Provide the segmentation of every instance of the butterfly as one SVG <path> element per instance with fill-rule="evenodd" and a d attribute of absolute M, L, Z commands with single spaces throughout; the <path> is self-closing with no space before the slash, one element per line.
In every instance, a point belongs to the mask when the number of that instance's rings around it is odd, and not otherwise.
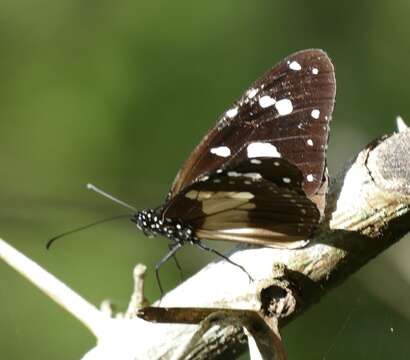
<path fill-rule="evenodd" d="M 323 217 L 328 179 L 326 164 L 326 154 L 331 116 L 334 106 L 336 87 L 334 68 L 330 59 L 323 50 L 310 49 L 297 52 L 284 59 L 251 85 L 245 92 L 218 120 L 192 152 L 178 173 L 166 198 L 164 204 L 154 209 L 148 209 L 136 212 L 132 219 L 136 226 L 148 236 L 163 236 L 171 240 L 169 252 L 157 266 L 156 273 L 159 284 L 159 267 L 174 255 L 184 245 L 189 243 L 224 256 L 203 244 L 202 239 L 229 241 L 281 248 L 297 248 L 303 246 Z"/>

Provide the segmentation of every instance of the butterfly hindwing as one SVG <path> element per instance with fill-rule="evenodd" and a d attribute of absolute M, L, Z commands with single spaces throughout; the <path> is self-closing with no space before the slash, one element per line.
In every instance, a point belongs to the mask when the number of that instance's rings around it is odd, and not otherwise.
<path fill-rule="evenodd" d="M 228 167 L 224 170 L 220 169 L 213 173 L 206 175 L 185 189 L 170 201 L 163 213 L 164 218 L 178 218 L 182 221 L 189 224 L 195 228 L 196 234 L 199 238 L 248 242 L 249 243 L 277 246 L 295 245 L 294 241 L 303 239 L 312 232 L 320 217 L 317 207 L 306 196 L 302 188 L 303 175 L 299 169 L 282 158 L 273 158 L 260 157 L 246 160 L 233 167 Z"/>

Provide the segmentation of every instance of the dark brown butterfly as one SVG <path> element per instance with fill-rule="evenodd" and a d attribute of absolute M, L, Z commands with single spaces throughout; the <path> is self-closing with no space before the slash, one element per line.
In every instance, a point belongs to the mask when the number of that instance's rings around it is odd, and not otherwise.
<path fill-rule="evenodd" d="M 258 80 L 224 113 L 191 154 L 179 172 L 163 205 L 157 208 L 137 212 L 132 219 L 140 230 L 149 236 L 163 235 L 171 240 L 170 251 L 157 266 L 157 280 L 159 267 L 166 261 L 184 244 L 190 243 L 224 256 L 200 243 L 202 239 L 231 241 L 283 248 L 301 247 L 320 221 L 324 211 L 327 183 L 326 154 L 330 121 L 334 105 L 336 88 L 334 68 L 326 53 L 320 50 L 310 49 L 290 55 Z"/>

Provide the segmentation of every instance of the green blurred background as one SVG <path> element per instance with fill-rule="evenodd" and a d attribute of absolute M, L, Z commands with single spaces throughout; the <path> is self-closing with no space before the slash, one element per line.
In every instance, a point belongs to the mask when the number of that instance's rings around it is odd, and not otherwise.
<path fill-rule="evenodd" d="M 41 264 L 95 304 L 109 297 L 122 309 L 126 307 L 132 287 L 132 268 L 138 261 L 148 265 L 147 295 L 152 301 L 158 297 L 158 289 L 153 276 L 153 267 L 168 248 L 165 239 L 148 240 L 138 233 L 129 221 L 121 220 L 79 233 L 58 243 L 50 253 L 43 247 L 50 236 L 75 226 L 125 212 L 122 208 L 86 190 L 85 183 L 92 182 L 140 208 L 155 206 L 161 203 L 180 165 L 217 117 L 262 73 L 291 52 L 310 47 L 324 48 L 336 66 L 338 89 L 329 153 L 329 164 L 333 174 L 350 157 L 376 136 L 394 131 L 396 114 L 409 118 L 410 3 L 406 1 L 246 1 L 242 0 L 174 1 L 156 1 L 1 0 L 0 5 L 0 198 L 0 236 Z M 409 245 L 404 240 L 375 260 L 287 328 L 283 333 L 290 359 L 408 359 L 410 350 L 410 287 Z M 0 261 L 0 359 L 78 359 L 96 343 L 84 327 Z M 187 275 L 191 274 L 213 258 L 187 246 L 179 257 Z M 162 278 L 167 290 L 178 284 L 178 272 L 172 263 L 163 268 Z"/>

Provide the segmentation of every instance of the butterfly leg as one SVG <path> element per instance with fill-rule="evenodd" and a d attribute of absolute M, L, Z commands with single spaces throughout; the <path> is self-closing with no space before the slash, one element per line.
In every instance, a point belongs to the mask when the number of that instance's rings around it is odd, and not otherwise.
<path fill-rule="evenodd" d="M 155 270 L 156 278 L 160 291 L 161 295 L 161 299 L 162 298 L 164 294 L 163 287 L 162 287 L 159 275 L 159 270 L 163 264 L 164 265 L 171 257 L 174 257 L 175 253 L 181 248 L 182 244 L 180 243 L 176 243 L 170 246 L 170 250 L 156 265 Z"/>
<path fill-rule="evenodd" d="M 179 271 L 181 280 L 185 279 L 184 278 L 184 276 L 182 268 L 175 254 L 175 252 L 172 257 L 173 257 L 175 263 Z M 175 245 L 174 244 L 170 244 L 169 247 L 170 252 Z"/>
<path fill-rule="evenodd" d="M 205 251 L 211 252 L 217 255 L 225 260 L 231 264 L 239 268 L 244 272 L 246 273 L 250 281 L 253 281 L 253 279 L 249 273 L 248 273 L 244 267 L 234 262 L 224 255 L 218 251 L 205 245 L 198 241 L 198 242 L 193 243 L 201 249 Z"/>

